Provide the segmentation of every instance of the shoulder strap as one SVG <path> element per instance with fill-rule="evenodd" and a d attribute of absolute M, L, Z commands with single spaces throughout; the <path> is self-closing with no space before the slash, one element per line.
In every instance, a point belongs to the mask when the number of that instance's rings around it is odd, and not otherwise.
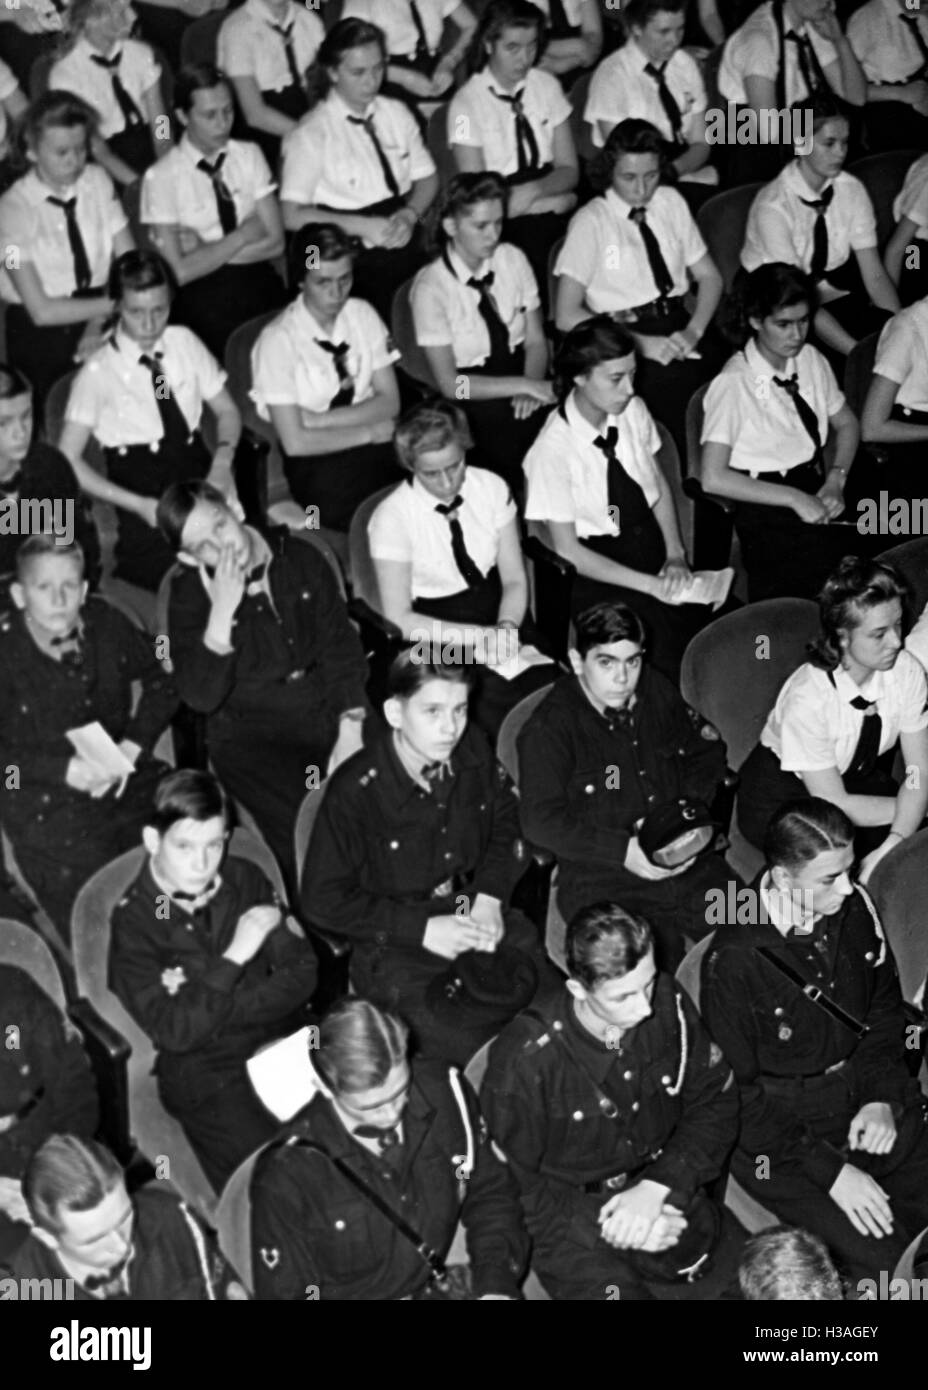
<path fill-rule="evenodd" d="M 361 1193 L 394 1227 L 400 1234 L 412 1244 L 429 1270 L 430 1276 L 436 1283 L 441 1284 L 447 1280 L 448 1272 L 444 1261 L 424 1240 L 414 1228 L 397 1212 L 358 1174 L 341 1159 L 331 1154 L 319 1142 L 296 1135 L 269 1144 L 262 1157 L 275 1149 L 287 1147 L 300 1147 L 318 1153 L 329 1161 L 355 1189 Z"/>
<path fill-rule="evenodd" d="M 756 948 L 762 957 L 800 989 L 807 999 L 860 1038 L 864 1037 L 870 1030 L 868 1025 L 864 1024 L 845 1010 L 821 988 L 809 981 L 797 970 L 769 947 L 761 946 Z"/>
<path fill-rule="evenodd" d="M 553 1038 L 558 1041 L 577 1069 L 593 1089 L 598 1098 L 599 1109 L 606 1118 L 614 1119 L 619 1115 L 618 1107 L 605 1093 L 599 1083 L 585 1063 L 572 1046 L 566 1034 L 566 1027 L 559 1021 L 550 1024 L 539 1012 L 532 1008 L 526 1008 L 521 1011 L 521 1016 L 526 1016 L 541 1024 L 545 1030 L 541 1037 Z"/>

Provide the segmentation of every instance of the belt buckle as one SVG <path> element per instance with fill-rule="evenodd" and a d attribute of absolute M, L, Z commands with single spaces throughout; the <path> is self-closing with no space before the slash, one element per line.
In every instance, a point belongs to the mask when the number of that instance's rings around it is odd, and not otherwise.
<path fill-rule="evenodd" d="M 624 1190 L 628 1183 L 628 1174 L 622 1173 L 606 1178 L 603 1182 L 603 1186 L 607 1191 L 618 1192 Z"/>

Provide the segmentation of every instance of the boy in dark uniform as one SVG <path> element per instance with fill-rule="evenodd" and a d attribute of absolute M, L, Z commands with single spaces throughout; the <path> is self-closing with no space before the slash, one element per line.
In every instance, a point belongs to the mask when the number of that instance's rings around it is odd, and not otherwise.
<path fill-rule="evenodd" d="M 225 788 L 250 810 L 292 884 L 294 823 L 305 792 L 361 746 L 367 672 L 364 655 L 327 562 L 318 550 L 279 527 L 263 535 L 238 523 L 220 492 L 202 483 L 178 483 L 167 490 L 158 505 L 158 522 L 168 543 L 189 568 L 171 585 L 168 620 L 172 659 L 181 696 L 190 707 L 208 715 L 207 737 L 210 759 Z"/>
<path fill-rule="evenodd" d="M 95 1132 L 98 1120 L 98 1098 L 90 1065 L 79 1037 L 66 1023 L 59 1009 L 27 972 L 11 965 L 0 965 L 0 1032 L 6 1044 L 0 1052 L 0 1259 L 11 1253 L 28 1233 L 28 1214 L 22 1194 L 21 1182 L 29 1160 L 42 1142 L 52 1134 L 65 1130 L 89 1139 Z"/>
<path fill-rule="evenodd" d="M 63 937 L 68 938 L 72 903 L 82 883 L 111 858 L 136 844 L 154 788 L 165 767 L 150 752 L 177 708 L 178 699 L 170 678 L 148 639 L 123 615 L 98 598 L 87 599 L 83 552 L 77 544 L 62 544 L 52 535 L 31 536 L 20 548 L 11 594 L 16 610 L 0 620 L 0 759 L 5 770 L 2 786 L 2 824 L 10 838 L 20 870 Z M 121 776 L 78 754 L 67 734 L 98 723 L 128 761 Z M 137 703 L 133 686 L 138 681 L 142 688 Z"/>
<path fill-rule="evenodd" d="M 721 1175 L 737 1132 L 738 1101 L 731 1070 L 707 1035 L 690 1001 L 671 977 L 656 972 L 650 927 L 613 904 L 603 903 L 584 910 L 569 925 L 567 947 L 569 979 L 562 990 L 514 1020 L 493 1043 L 480 1098 L 492 1137 L 507 1158 L 520 1185 L 526 1222 L 534 1243 L 533 1267 L 553 1299 L 715 1299 L 725 1292 L 736 1275 L 742 1231 L 705 1189 Z"/>
<path fill-rule="evenodd" d="M 454 962 L 472 964 L 479 952 L 490 970 L 499 945 L 514 948 L 511 960 L 527 955 L 542 979 L 550 972 L 533 924 L 507 904 L 526 867 L 513 786 L 478 730 L 468 724 L 468 700 L 475 668 L 448 660 L 426 642 L 398 655 L 389 671 L 384 711 L 390 731 L 349 761 L 329 782 L 309 844 L 301 885 L 303 912 L 307 920 L 352 941 L 351 981 L 358 992 L 410 1022 L 422 1053 L 464 1063 L 472 1037 L 456 1042 L 443 1034 L 426 999 L 430 988 Z M 491 1026 L 472 1050 L 497 1030 Z"/>
<path fill-rule="evenodd" d="M 445 1297 L 430 1278 L 430 1267 L 409 1238 L 344 1174 L 343 1165 L 409 1223 L 440 1259 L 446 1256 L 460 1218 L 465 1224 L 474 1297 L 503 1300 L 516 1298 L 529 1253 L 515 1182 L 493 1150 L 474 1095 L 456 1071 L 431 1062 L 407 1062 L 408 1030 L 401 1020 L 356 997 L 338 1004 L 321 1024 L 319 1042 L 308 1062 L 319 1081 L 319 1092 L 259 1158 L 252 1178 L 252 1248 L 256 1295 L 261 1299 L 383 1301 Z"/>
<path fill-rule="evenodd" d="M 667 678 L 644 664 L 644 629 L 636 614 L 622 603 L 599 603 L 579 616 L 571 659 L 574 675 L 560 679 L 527 721 L 518 739 L 522 824 L 530 841 L 554 852 L 559 859 L 558 904 L 567 921 L 581 908 L 604 898 L 618 902 L 630 912 L 645 914 L 655 934 L 662 968 L 673 969 L 684 954 L 684 936 L 697 940 L 706 934 L 706 892 L 737 878 L 720 853 L 708 852 L 673 869 L 654 865 L 639 845 L 637 831 L 642 818 L 683 796 L 710 806 L 726 769 L 725 747 L 714 727 L 688 706 Z"/>
<path fill-rule="evenodd" d="M 171 774 L 160 783 L 142 835 L 150 858 L 113 913 L 109 963 L 109 986 L 159 1050 L 156 1068 L 163 1105 L 179 1121 L 217 1193 L 242 1159 L 274 1135 L 276 1123 L 253 1094 L 244 1065 L 263 1044 L 298 1028 L 317 981 L 314 951 L 284 909 L 262 871 L 248 860 L 224 857 L 229 830 L 229 805 L 221 785 L 207 773 L 187 769 Z"/>
<path fill-rule="evenodd" d="M 928 1135 L 924 1100 L 906 1065 L 904 1016 L 896 967 L 872 900 L 849 876 L 854 863 L 854 826 L 839 808 L 817 797 L 787 802 L 772 820 L 764 842 L 767 866 L 753 886 L 753 924 L 729 921 L 719 928 L 702 968 L 702 1008 L 707 1027 L 734 1068 L 742 1099 L 742 1126 L 731 1169 L 739 1182 L 786 1224 L 802 1227 L 824 1239 L 843 1273 L 853 1281 L 893 1270 L 907 1244 L 928 1222 Z"/>
<path fill-rule="evenodd" d="M 33 1157 L 24 1181 L 25 1198 L 34 1224 L 31 1234 L 12 1259 L 0 1268 L 0 1279 L 43 1280 L 49 1298 L 82 1301 L 206 1301 L 248 1298 L 210 1235 L 190 1209 L 163 1184 L 154 1184 L 129 1197 L 119 1163 L 102 1145 L 67 1134 L 52 1135 Z"/>
<path fill-rule="evenodd" d="M 32 387 L 17 368 L 0 363 L 0 515 L 15 516 L 19 524 L 11 527 L 8 522 L 0 526 L 0 579 L 15 576 L 16 554 L 29 532 L 23 527 L 24 505 L 50 503 L 51 509 L 38 505 L 33 516 L 26 513 L 29 522 L 39 521 L 42 530 L 57 525 L 62 534 L 72 534 L 82 547 L 85 559 L 85 577 L 92 589 L 96 588 L 100 575 L 100 543 L 75 475 L 67 459 L 58 449 L 34 437 Z"/>

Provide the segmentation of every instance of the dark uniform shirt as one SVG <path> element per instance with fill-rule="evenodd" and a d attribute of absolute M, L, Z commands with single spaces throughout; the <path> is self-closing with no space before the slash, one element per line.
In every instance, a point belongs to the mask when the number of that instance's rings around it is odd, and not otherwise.
<path fill-rule="evenodd" d="M 364 707 L 367 670 L 364 654 L 326 559 L 313 545 L 292 537 L 282 528 L 267 535 L 274 556 L 268 572 L 271 600 L 263 591 L 244 595 L 233 622 L 231 653 L 214 653 L 202 643 L 211 606 L 197 570 L 186 569 L 171 586 L 169 613 L 171 653 L 182 698 L 192 708 L 212 716 L 211 725 L 229 736 L 244 721 L 277 726 L 280 736 L 292 742 L 298 733 L 308 738 L 310 732 L 300 726 L 312 706 L 322 707 L 333 719 L 348 709 Z"/>
<path fill-rule="evenodd" d="M 98 1119 L 97 1092 L 90 1065 L 78 1035 L 67 1024 L 60 1010 L 26 971 L 9 965 L 0 965 L 0 1035 L 5 1041 L 0 1053 L 0 1116 L 18 1115 L 15 1124 L 0 1134 L 0 1177 L 21 1179 L 32 1153 L 53 1133 L 69 1133 L 90 1139 L 96 1131 Z"/>
<path fill-rule="evenodd" d="M 229 1282 L 235 1277 L 213 1240 L 188 1207 L 172 1194 L 153 1186 L 136 1192 L 132 1199 L 135 1215 L 132 1256 L 128 1268 L 128 1292 L 109 1294 L 106 1301 L 205 1301 L 211 1298 L 224 1299 Z M 52 1284 L 47 1297 L 72 1297 L 76 1301 L 98 1301 L 98 1297 L 77 1283 L 66 1285 L 69 1275 L 54 1251 L 31 1234 L 5 1266 L 0 1267 L 0 1279 L 63 1281 L 58 1285 Z"/>
<path fill-rule="evenodd" d="M 9 523 L 2 520 L 8 513 L 7 498 L 17 501 L 17 517 L 21 519 L 20 502 L 33 502 L 63 503 L 66 510 L 58 509 L 58 514 L 65 522 L 73 524 L 74 539 L 80 543 L 85 555 L 85 576 L 93 588 L 98 583 L 101 569 L 100 544 L 96 529 L 86 509 L 79 485 L 69 461 L 59 450 L 44 442 L 38 441 L 33 444 L 14 477 L 6 482 L 0 481 L 0 579 L 15 575 L 16 557 L 20 547 L 30 531 L 9 530 Z M 35 514 L 43 526 L 49 513 L 47 507 L 38 509 Z M 52 522 L 56 520 L 54 508 L 50 515 Z"/>
<path fill-rule="evenodd" d="M 159 1051 L 156 1068 L 164 1091 L 188 1106 L 213 1094 L 217 1078 L 239 1069 L 260 1046 L 281 1034 L 293 1014 L 310 999 L 316 984 L 317 964 L 311 945 L 282 925 L 272 932 L 256 955 L 243 966 L 221 958 L 231 942 L 240 916 L 253 906 L 275 902 L 275 893 L 260 869 L 249 861 L 231 858 L 223 865 L 220 891 L 201 909 L 192 914 L 157 886 L 147 865 L 113 911 L 109 966 L 109 986 Z M 181 970 L 185 979 L 174 989 L 175 975 L 165 984 L 164 973 Z"/>
<path fill-rule="evenodd" d="M 306 917 L 323 929 L 349 936 L 368 956 L 382 957 L 390 951 L 411 952 L 421 948 L 427 921 L 432 916 L 456 911 L 458 896 L 483 894 L 506 901 L 525 869 L 516 800 L 511 781 L 495 759 L 480 731 L 469 725 L 450 758 L 453 777 L 438 790 L 426 791 L 403 769 L 389 733 L 345 762 L 330 778 L 309 845 L 302 881 L 302 905 Z"/>
<path fill-rule="evenodd" d="M 849 1090 L 848 1125 L 861 1106 L 874 1101 L 892 1104 L 897 1122 L 904 1108 L 918 1104 L 918 1087 L 905 1067 L 902 1001 L 894 959 L 866 891 L 858 885 L 835 915 L 818 919 L 811 935 L 783 937 L 773 922 L 757 925 L 727 924 L 719 928 L 703 965 L 701 1001 L 705 1023 L 734 1069 L 742 1094 L 741 1154 L 751 1156 L 766 1154 L 778 1176 L 802 1175 L 827 1191 L 847 1160 L 833 1145 L 813 1134 L 792 1109 L 787 1096 L 770 1094 L 768 1087 L 790 1077 L 815 1077 L 842 1063 Z M 768 947 L 870 1029 L 862 1039 L 827 1013 L 758 953 L 758 947 Z"/>
<path fill-rule="evenodd" d="M 684 795 L 710 803 L 726 770 L 726 750 L 715 728 L 684 702 L 674 686 L 658 671 L 644 667 L 631 710 L 600 715 L 585 694 L 576 675 L 559 680 L 526 723 L 518 739 L 522 824 L 528 839 L 558 855 L 564 886 L 621 871 L 636 821 L 665 803 Z"/>
<path fill-rule="evenodd" d="M 126 617 L 99 598 L 90 597 L 83 610 L 82 662 L 58 661 L 39 649 L 27 630 L 23 612 L 17 611 L 0 620 L 0 764 L 19 768 L 19 785 L 15 789 L 4 779 L 3 818 L 11 827 L 26 828 L 29 821 L 41 822 L 45 807 L 58 813 L 66 803 L 72 805 L 76 815 L 86 814 L 87 794 L 66 786 L 66 769 L 75 752 L 65 732 L 97 720 L 117 744 L 126 738 L 142 746 L 142 757 L 149 754 L 180 703 L 172 679 L 154 653 L 152 639 L 141 633 Z M 133 682 L 142 683 L 135 711 Z"/>
<path fill-rule="evenodd" d="M 491 1149 L 475 1097 L 465 1079 L 460 1082 L 468 1113 L 466 1127 L 446 1069 L 437 1063 L 416 1063 L 408 1102 L 402 1117 L 402 1146 L 394 1161 L 372 1153 L 349 1134 L 328 1100 L 318 1095 L 283 1134 L 309 1138 L 346 1163 L 440 1255 L 447 1254 L 460 1216 L 465 1226 L 475 1294 L 494 1293 L 516 1296 L 529 1251 L 512 1174 Z M 410 1241 L 324 1156 L 296 1144 L 269 1150 L 259 1159 L 252 1182 L 252 1247 L 256 1294 L 258 1298 L 300 1300 L 308 1298 L 388 1301 L 417 1293 L 427 1282 L 428 1270 Z M 469 1153 L 475 1159 L 472 1176 L 465 1181 L 461 1169 Z"/>
<path fill-rule="evenodd" d="M 619 1048 L 596 1040 L 576 1019 L 571 996 L 565 989 L 512 1021 L 493 1044 L 480 1098 L 492 1136 L 511 1163 L 521 1188 L 529 1233 L 551 1252 L 563 1241 L 595 1247 L 600 1240 L 595 1215 L 603 1205 L 604 1195 L 584 1192 L 584 1185 L 627 1173 L 631 1182 L 646 1178 L 670 1188 L 667 1202 L 683 1210 L 699 1190 L 718 1176 L 736 1137 L 738 1099 L 730 1068 L 708 1036 L 688 998 L 670 976 L 658 974 L 650 1017 L 622 1035 Z"/>

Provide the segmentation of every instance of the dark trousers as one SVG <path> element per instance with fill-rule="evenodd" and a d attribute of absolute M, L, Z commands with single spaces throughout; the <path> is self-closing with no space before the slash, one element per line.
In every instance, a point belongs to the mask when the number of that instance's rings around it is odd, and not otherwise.
<path fill-rule="evenodd" d="M 243 1063 L 211 1078 L 212 1090 L 206 1098 L 187 1103 L 168 1086 L 160 1085 L 161 1098 L 166 1110 L 179 1122 L 210 1183 L 218 1194 L 240 1163 L 275 1136 L 280 1125 L 257 1098 L 246 1073 Z"/>
<path fill-rule="evenodd" d="M 405 247 L 394 249 L 376 247 L 364 249 L 356 259 L 354 266 L 353 295 L 366 300 L 375 308 L 383 321 L 389 326 L 391 322 L 393 297 L 399 287 L 414 276 L 426 263 L 429 258 L 423 247 L 421 236 L 417 231 Z"/>
<path fill-rule="evenodd" d="M 686 469 L 686 407 L 695 391 L 718 374 L 724 364 L 725 353 L 711 325 L 695 350 L 701 354 L 698 359 L 685 359 L 664 365 L 647 359 L 639 353 L 636 360 L 635 391 L 643 400 L 652 414 L 670 433 L 678 453 L 681 471 Z M 647 334 L 656 331 L 653 326 L 639 329 L 635 329 Z M 675 326 L 666 330 L 667 334 L 678 330 Z"/>
<path fill-rule="evenodd" d="M 894 1231 L 878 1239 L 860 1234 L 829 1195 L 800 1174 L 779 1172 L 776 1156 L 771 1159 L 768 1177 L 758 1178 L 757 1156 L 737 1149 L 732 1161 L 732 1171 L 740 1184 L 787 1225 L 804 1228 L 822 1238 L 843 1273 L 848 1279 L 877 1278 L 884 1269 L 890 1278 L 906 1246 L 928 1222 L 928 1127 L 922 1105 L 906 1111 L 901 1121 L 897 1118 L 898 1133 L 893 1149 L 885 1156 L 847 1150 L 847 1130 L 860 1105 L 852 1099 L 841 1071 L 803 1086 L 784 1083 L 775 1090 L 787 1102 L 791 1114 L 802 1120 L 817 1137 L 844 1151 L 848 1162 L 872 1176 L 888 1194 L 894 1219 Z"/>
<path fill-rule="evenodd" d="M 904 149 L 928 150 L 928 120 L 907 103 L 899 101 L 869 102 L 864 108 L 864 137 L 868 153 L 878 153 Z"/>
<path fill-rule="evenodd" d="M 516 499 L 521 499 L 524 493 L 525 482 L 522 464 L 525 456 L 537 437 L 548 415 L 548 410 L 541 406 L 525 419 L 518 419 L 514 413 L 511 399 L 461 401 L 469 423 L 474 446 L 471 462 L 497 474 L 508 484 Z M 474 369 L 462 368 L 465 375 Z M 507 374 L 500 370 L 499 375 Z"/>
<path fill-rule="evenodd" d="M 354 513 L 361 502 L 376 492 L 401 481 L 405 475 L 399 468 L 391 444 L 370 444 L 319 455 L 295 456 L 283 454 L 283 470 L 293 499 L 301 508 L 318 507 L 318 526 L 337 531 L 347 531 Z"/>
<path fill-rule="evenodd" d="M 318 785 L 325 776 L 327 764 L 338 732 L 335 718 L 306 693 L 300 705 L 300 693 L 307 690 L 308 678 L 293 683 L 282 701 L 279 687 L 269 685 L 267 717 L 244 720 L 218 719 L 210 722 L 207 739 L 210 762 L 227 792 L 247 808 L 282 868 L 289 895 L 294 896 L 297 876 L 293 838 L 297 813 L 310 785 Z"/>
<path fill-rule="evenodd" d="M 62 377 L 75 370 L 74 354 L 86 327 L 86 323 L 46 326 L 36 325 L 23 305 L 7 305 L 5 323 L 7 360 L 25 374 L 33 389 L 33 406 L 36 420 L 40 422 L 50 388 Z"/>
<path fill-rule="evenodd" d="M 358 994 L 384 1008 L 398 1013 L 410 1025 L 419 1056 L 439 1059 L 462 1067 L 483 1044 L 498 1033 L 508 1019 L 485 1024 L 466 1013 L 466 1006 L 462 1005 L 460 1021 L 456 1024 L 437 1018 L 429 1007 L 426 996 L 431 985 L 449 970 L 451 963 L 421 948 L 399 949 L 364 947 L 353 950 L 350 967 L 351 981 Z M 529 956 L 535 965 L 539 980 L 538 995 L 560 986 L 563 978 L 547 958 L 536 927 L 517 908 L 505 911 L 505 943 Z M 453 911 L 453 907 L 436 906 L 434 914 Z"/>
<path fill-rule="evenodd" d="M 737 800 L 737 822 L 746 839 L 758 849 L 762 848 L 767 827 L 777 812 L 786 802 L 808 795 L 803 782 L 795 773 L 783 771 L 775 754 L 760 743 L 752 751 L 741 768 Z M 842 778 L 846 791 L 851 794 L 883 796 L 893 798 L 897 795 L 898 787 L 890 772 L 895 753 L 895 748 L 882 755 L 875 769 L 868 774 L 855 776 L 846 772 Z M 887 827 L 856 827 L 854 843 L 858 857 L 867 854 L 885 839 Z"/>
<path fill-rule="evenodd" d="M 143 497 L 159 497 L 170 484 L 179 481 L 205 478 L 210 468 L 210 456 L 199 432 L 195 432 L 184 441 L 172 443 L 162 438 L 154 448 L 147 445 L 136 445 L 120 449 L 112 448 L 105 451 L 108 475 L 111 481 Z M 115 577 L 155 592 L 165 573 L 175 562 L 176 556 L 159 531 L 131 512 L 120 509 L 115 554 Z"/>
<path fill-rule="evenodd" d="M 565 237 L 571 214 L 550 213 L 527 214 L 506 221 L 505 240 L 521 249 L 529 261 L 537 282 L 544 317 L 553 317 L 553 306 L 548 304 L 548 267 L 551 251 L 556 242 Z"/>
<path fill-rule="evenodd" d="M 737 1271 L 746 1235 L 736 1218 L 724 1208 L 715 1207 L 720 1234 L 702 1277 L 690 1282 L 658 1277 L 659 1270 L 669 1273 L 695 1262 L 702 1250 L 687 1248 L 688 1230 L 679 1244 L 659 1256 L 612 1248 L 599 1237 L 598 1212 L 611 1195 L 590 1196 L 589 1221 L 585 1239 L 546 1241 L 544 1231 L 532 1232 L 534 1241 L 533 1268 L 554 1301 L 699 1301 L 738 1300 Z M 697 1205 L 711 1201 L 700 1192 L 686 1212 L 689 1219 Z"/>
<path fill-rule="evenodd" d="M 673 972 L 684 956 L 690 942 L 698 941 L 714 930 L 706 921 L 709 893 L 719 889 L 725 895 L 730 882 L 741 888 L 741 880 L 721 854 L 712 852 L 701 856 L 684 873 L 661 880 L 647 880 L 639 877 L 617 863 L 612 871 L 567 863 L 561 866 L 557 890 L 559 911 L 568 923 L 581 908 L 603 901 L 615 902 L 632 914 L 642 916 L 651 926 L 656 939 L 656 953 L 660 970 Z"/>
<path fill-rule="evenodd" d="M 284 307 L 288 299 L 284 283 L 270 262 L 258 262 L 248 265 L 226 265 L 181 287 L 174 302 L 173 321 L 188 327 L 199 336 L 206 346 L 221 363 L 229 337 L 242 324 L 262 314 Z"/>
<path fill-rule="evenodd" d="M 80 888 L 100 868 L 116 856 L 140 844 L 142 828 L 149 822 L 155 789 L 160 778 L 170 770 L 164 763 L 150 759 L 140 759 L 138 769 L 130 778 L 120 799 L 111 792 L 100 800 L 62 788 L 62 800 L 40 810 L 34 806 L 17 818 L 14 795 L 6 798 L 2 823 L 12 842 L 18 867 L 63 939 L 70 943 L 71 911 Z"/>

